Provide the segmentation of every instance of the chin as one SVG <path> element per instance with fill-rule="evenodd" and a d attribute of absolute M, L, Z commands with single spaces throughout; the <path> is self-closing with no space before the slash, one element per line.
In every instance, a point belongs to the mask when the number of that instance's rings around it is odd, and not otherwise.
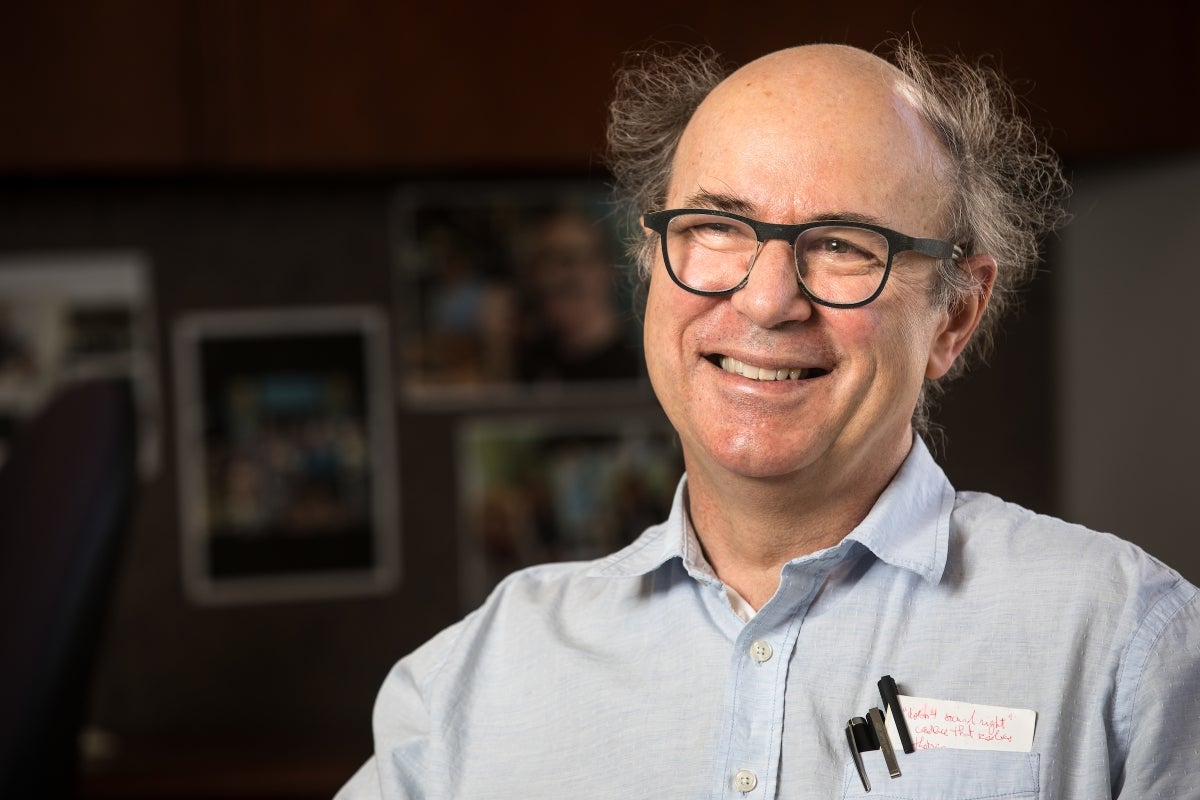
<path fill-rule="evenodd" d="M 725 472 L 747 478 L 768 480 L 783 479 L 798 473 L 818 459 L 819 455 L 814 453 L 816 443 L 810 443 L 806 446 L 793 445 L 788 447 L 781 447 L 779 442 L 764 443 L 757 437 L 746 437 L 740 441 L 726 441 L 725 446 L 707 450 L 706 460 L 716 465 Z"/>

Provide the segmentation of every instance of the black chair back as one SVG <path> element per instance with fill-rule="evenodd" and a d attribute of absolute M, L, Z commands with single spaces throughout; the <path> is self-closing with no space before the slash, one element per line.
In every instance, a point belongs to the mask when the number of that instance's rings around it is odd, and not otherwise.
<path fill-rule="evenodd" d="M 88 690 L 136 482 L 135 414 L 128 380 L 100 380 L 68 384 L 33 418 L 17 430 L 0 471 L 0 799 L 67 798 L 76 795 L 78 775 L 78 735 L 87 713 Z"/>

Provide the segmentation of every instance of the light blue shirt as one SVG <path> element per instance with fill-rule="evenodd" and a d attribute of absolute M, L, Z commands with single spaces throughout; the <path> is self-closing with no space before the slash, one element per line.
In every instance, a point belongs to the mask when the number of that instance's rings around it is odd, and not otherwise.
<path fill-rule="evenodd" d="M 669 518 L 623 550 L 597 562 L 542 565 L 508 577 L 481 608 L 398 663 L 380 690 L 374 717 L 376 753 L 339 793 L 338 798 L 902 798 L 909 800 L 988 798 L 1200 798 L 1200 602 L 1196 588 L 1132 544 L 974 493 L 956 493 L 920 441 L 866 519 L 840 545 L 787 563 L 776 595 L 747 622 L 736 615 L 687 523 L 685 478 Z M 844 726 L 880 702 L 877 680 L 892 674 L 904 694 L 1034 710 L 1038 715 L 1031 753 L 928 749 L 898 756 L 902 777 L 890 780 L 879 750 L 863 754 L 874 791 L 867 795 L 852 762 Z"/>

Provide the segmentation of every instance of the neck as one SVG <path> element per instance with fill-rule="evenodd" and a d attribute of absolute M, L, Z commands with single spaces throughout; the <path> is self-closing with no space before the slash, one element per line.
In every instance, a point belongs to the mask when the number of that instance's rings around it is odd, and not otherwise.
<path fill-rule="evenodd" d="M 767 479 L 738 476 L 731 480 L 728 472 L 717 476 L 688 465 L 688 512 L 706 558 L 720 579 L 740 594 L 755 609 L 761 608 L 777 591 L 783 566 L 789 561 L 836 545 L 865 518 L 906 457 L 907 448 L 890 459 L 879 459 L 873 467 L 856 470 L 821 470 L 822 475 L 835 474 L 845 476 L 842 480 L 815 479 L 809 474 Z"/>

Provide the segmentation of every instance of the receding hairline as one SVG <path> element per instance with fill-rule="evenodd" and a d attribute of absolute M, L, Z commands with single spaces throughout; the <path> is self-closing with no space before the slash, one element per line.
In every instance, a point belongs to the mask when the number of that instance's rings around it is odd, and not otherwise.
<path fill-rule="evenodd" d="M 903 100 L 917 111 L 921 111 L 916 88 L 909 77 L 895 65 L 874 53 L 855 46 L 841 44 L 815 43 L 785 48 L 765 54 L 739 67 L 714 87 L 709 96 L 717 95 L 733 89 L 741 82 L 764 79 L 777 83 L 790 79 L 801 79 L 823 74 L 836 74 L 842 79 L 856 79 L 862 84 L 873 83 L 881 89 Z"/>
<path fill-rule="evenodd" d="M 766 53 L 740 66 L 735 72 L 752 67 L 757 64 L 767 64 L 784 59 L 806 59 L 815 58 L 834 59 L 848 63 L 869 64 L 892 70 L 899 74 L 899 70 L 887 60 L 865 49 L 851 45 L 828 43 L 810 43 L 784 48 Z"/>
<path fill-rule="evenodd" d="M 881 114 L 906 131 L 903 141 L 911 142 L 914 156 L 927 165 L 944 204 L 952 200 L 953 159 L 934 129 L 918 86 L 903 70 L 878 55 L 854 46 L 824 43 L 800 45 L 770 52 L 736 69 L 715 85 L 699 102 L 681 132 L 680 145 L 694 133 L 696 124 L 705 129 L 732 109 L 758 106 L 759 100 L 775 106 L 778 114 L 798 113 L 802 107 L 793 106 L 797 98 L 819 99 L 829 95 L 836 104 L 848 93 L 858 107 L 876 106 Z M 668 184 L 672 182 L 678 153 L 676 148 L 668 175 Z M 938 226 L 947 223 L 943 205 Z"/>

